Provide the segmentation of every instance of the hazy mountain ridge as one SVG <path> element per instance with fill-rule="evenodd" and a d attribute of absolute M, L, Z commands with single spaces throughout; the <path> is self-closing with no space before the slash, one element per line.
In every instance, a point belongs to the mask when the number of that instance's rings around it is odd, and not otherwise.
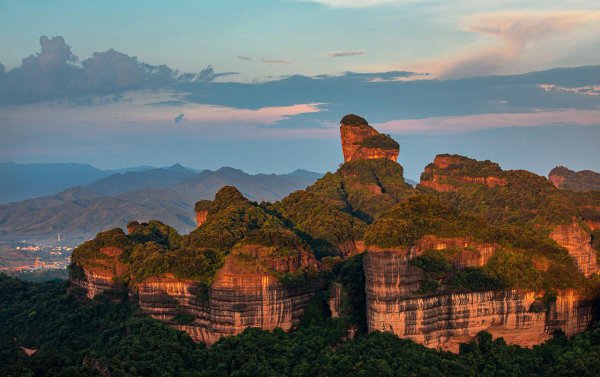
<path fill-rule="evenodd" d="M 249 199 L 257 201 L 271 201 L 280 199 L 292 192 L 305 187 L 322 175 L 306 171 L 297 171 L 287 174 L 263 174 L 251 175 L 234 168 L 222 168 L 215 171 L 204 170 L 200 173 L 196 173 L 179 165 L 175 165 L 169 168 L 110 175 L 84 187 L 72 187 L 57 194 L 8 204 L 0 205 L 0 237 L 6 239 L 18 238 L 42 241 L 55 239 L 60 231 L 62 239 L 74 244 L 92 237 L 101 230 L 116 227 L 123 227 L 131 220 L 147 221 L 153 219 L 158 219 L 170 224 L 180 231 L 188 232 L 194 228 L 193 207 L 196 200 L 213 197 L 220 188 L 226 185 L 236 185 Z"/>

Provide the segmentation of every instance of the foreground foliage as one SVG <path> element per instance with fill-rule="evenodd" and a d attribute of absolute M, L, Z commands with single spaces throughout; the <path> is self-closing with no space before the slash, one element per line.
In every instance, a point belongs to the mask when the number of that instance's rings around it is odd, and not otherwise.
<path fill-rule="evenodd" d="M 162 323 L 139 315 L 136 307 L 130 304 L 96 301 L 80 302 L 67 292 L 63 283 L 53 282 L 41 284 L 27 283 L 0 274 L 0 376 L 98 376 L 107 371 L 113 376 L 394 376 L 595 376 L 600 367 L 600 326 L 569 339 L 559 334 L 541 346 L 530 349 L 507 345 L 500 339 L 492 340 L 490 334 L 482 333 L 472 342 L 462 346 L 460 355 L 435 351 L 387 333 L 361 334 L 351 340 L 346 339 L 347 324 L 343 321 L 327 319 L 322 297 L 314 302 L 303 318 L 303 323 L 297 331 L 288 333 L 278 330 L 271 332 L 249 329 L 239 336 L 222 339 L 209 349 L 202 344 L 196 344 L 186 335 L 171 329 Z M 32 356 L 26 356 L 19 346 L 39 350 Z"/>

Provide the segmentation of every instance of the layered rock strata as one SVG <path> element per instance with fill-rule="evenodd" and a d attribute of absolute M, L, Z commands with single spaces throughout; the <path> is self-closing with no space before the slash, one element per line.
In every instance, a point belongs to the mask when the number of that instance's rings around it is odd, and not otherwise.
<path fill-rule="evenodd" d="M 424 248 L 430 248 L 432 242 L 437 242 L 437 249 L 450 242 L 431 239 L 423 242 L 428 246 L 416 246 L 406 249 L 385 250 L 368 248 L 365 255 L 364 263 L 367 303 L 367 320 L 369 331 L 389 331 L 401 337 L 409 338 L 428 347 L 439 348 L 457 352 L 460 343 L 470 341 L 479 331 L 486 330 L 496 337 L 503 337 L 508 343 L 529 346 L 540 343 L 549 338 L 553 330 L 559 328 L 569 335 L 585 330 L 592 320 L 591 303 L 572 292 L 563 292 L 542 312 L 533 309 L 540 303 L 540 295 L 532 291 L 494 291 L 424 295 L 417 294 L 423 277 L 422 271 L 410 263 L 411 259 L 419 255 Z M 493 245 L 480 246 L 483 255 L 487 255 Z M 470 264 L 475 266 L 485 264 L 485 256 Z M 456 244 L 461 245 L 462 240 L 455 240 Z"/>
<path fill-rule="evenodd" d="M 279 328 L 288 331 L 299 325 L 300 318 L 315 292 L 324 288 L 323 283 L 317 278 L 296 287 L 287 287 L 273 274 L 252 262 L 248 263 L 247 257 L 239 258 L 240 254 L 235 252 L 230 255 L 207 292 L 193 282 L 178 280 L 171 276 L 150 278 L 139 285 L 139 301 L 141 310 L 152 317 L 166 322 L 175 328 L 187 332 L 194 340 L 204 342 L 209 345 L 217 341 L 220 337 L 239 334 L 247 327 L 253 327 L 269 330 Z M 286 273 L 297 271 L 303 267 L 314 266 L 315 261 L 306 255 L 296 258 L 280 258 L 271 268 Z"/>
<path fill-rule="evenodd" d="M 399 154 L 399 145 L 392 139 L 389 136 L 381 134 L 369 125 L 364 118 L 350 114 L 341 119 L 340 126 L 340 131 L 344 158 L 344 162 L 360 159 L 376 159 L 381 158 L 388 159 L 395 162 Z"/>
<path fill-rule="evenodd" d="M 120 262 L 119 258 L 123 251 L 122 249 L 115 247 L 105 247 L 100 248 L 101 258 L 97 258 L 89 262 L 89 266 L 81 270 L 79 274 L 70 274 L 70 285 L 82 288 L 86 292 L 86 296 L 91 299 L 103 293 L 107 292 L 111 293 L 118 292 L 122 292 L 126 290 L 126 286 L 122 279 L 128 272 L 128 266 Z"/>
<path fill-rule="evenodd" d="M 490 188 L 497 187 L 503 187 L 508 184 L 507 180 L 494 174 L 497 172 L 491 171 L 489 176 L 484 176 L 452 175 L 452 170 L 460 170 L 466 162 L 471 161 L 461 156 L 445 155 L 439 155 L 435 157 L 434 162 L 425 168 L 420 181 L 420 185 L 424 187 L 430 188 L 439 192 L 449 192 L 458 191 L 466 184 L 479 184 L 484 185 Z M 500 171 L 498 166 L 498 173 Z"/>

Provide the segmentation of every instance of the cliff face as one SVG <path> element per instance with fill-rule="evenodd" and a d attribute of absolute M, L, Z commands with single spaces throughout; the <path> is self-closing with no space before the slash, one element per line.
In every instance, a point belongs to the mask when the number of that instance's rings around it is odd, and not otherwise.
<path fill-rule="evenodd" d="M 399 145 L 387 136 L 380 133 L 368 125 L 367 121 L 363 118 L 350 114 L 341 119 L 340 128 L 342 147 L 344 158 L 344 162 L 360 159 L 377 159 L 381 158 L 388 159 L 395 162 L 399 154 Z"/>
<path fill-rule="evenodd" d="M 549 174 L 549 179 L 557 188 L 574 190 L 575 191 L 600 191 L 600 174 L 590 170 L 584 170 L 576 172 L 565 167 L 559 166 L 551 170 Z"/>
<path fill-rule="evenodd" d="M 410 260 L 419 255 L 419 247 L 413 247 L 405 250 L 366 250 L 364 262 L 367 302 L 367 320 L 369 331 L 390 331 L 399 336 L 409 338 L 428 347 L 440 348 L 456 352 L 461 342 L 466 342 L 473 338 L 479 331 L 486 330 L 496 337 L 503 337 L 509 343 L 530 346 L 540 343 L 549 338 L 553 329 L 560 328 L 568 334 L 572 334 L 585 330 L 592 320 L 591 303 L 583 299 L 573 292 L 561 292 L 555 302 L 550 303 L 548 309 L 541 311 L 533 310 L 537 295 L 532 291 L 492 291 L 427 295 L 417 295 L 423 275 L 420 269 L 410 264 Z M 489 246 L 483 246 L 482 251 L 488 250 Z"/>
<path fill-rule="evenodd" d="M 503 337 L 507 343 L 530 347 L 549 339 L 553 330 L 561 328 L 568 336 L 583 331 L 591 324 L 591 304 L 570 292 L 560 294 L 555 302 L 551 304 L 549 310 L 542 312 L 534 312 L 530 310 L 536 296 L 534 292 L 502 291 L 459 293 L 413 298 L 368 297 L 367 316 L 370 331 L 390 331 L 399 336 L 411 339 L 426 346 L 457 352 L 460 343 L 468 342 L 480 331 L 484 330 L 496 337 Z"/>
<path fill-rule="evenodd" d="M 208 215 L 208 211 L 206 210 L 195 211 L 196 216 L 196 220 L 197 226 L 201 226 L 206 220 Z"/>
<path fill-rule="evenodd" d="M 313 256 L 303 253 L 294 256 L 278 258 L 264 258 L 267 252 L 264 247 L 248 245 L 232 252 L 227 258 L 208 291 L 202 294 L 202 288 L 191 281 L 182 281 L 169 276 L 149 279 L 139 285 L 139 297 L 141 311 L 153 317 L 166 322 L 177 329 L 187 332 L 193 339 L 210 344 L 214 343 L 222 336 L 240 334 L 246 327 L 255 327 L 267 330 L 278 328 L 288 331 L 299 324 L 300 317 L 316 291 L 323 289 L 323 283 L 316 278 L 295 287 L 285 287 L 274 273 L 296 273 L 304 269 L 316 269 L 317 265 Z"/>
<path fill-rule="evenodd" d="M 598 273 L 598 267 L 596 254 L 591 245 L 591 235 L 575 222 L 574 224 L 558 226 L 551 232 L 550 237 L 560 245 L 567 249 L 568 253 L 574 260 L 579 270 L 587 277 L 591 276 Z"/>
<path fill-rule="evenodd" d="M 433 163 L 427 166 L 422 174 L 420 184 L 424 187 L 430 188 L 440 192 L 447 192 L 458 191 L 464 184 L 479 184 L 484 185 L 490 188 L 507 186 L 507 179 L 497 176 L 500 170 L 490 169 L 490 175 L 484 176 L 471 176 L 463 174 L 453 174 L 454 171 L 458 171 L 462 169 L 466 163 L 470 163 L 472 161 L 461 156 L 445 155 L 437 155 Z"/>
<path fill-rule="evenodd" d="M 121 280 L 128 272 L 128 266 L 119 261 L 119 256 L 123 253 L 122 249 L 115 247 L 104 247 L 100 249 L 101 256 L 91 261 L 89 267 L 85 268 L 79 276 L 71 275 L 70 280 L 71 284 L 84 289 L 87 297 L 91 299 L 102 293 L 109 292 L 109 293 L 126 291 L 126 284 Z"/>

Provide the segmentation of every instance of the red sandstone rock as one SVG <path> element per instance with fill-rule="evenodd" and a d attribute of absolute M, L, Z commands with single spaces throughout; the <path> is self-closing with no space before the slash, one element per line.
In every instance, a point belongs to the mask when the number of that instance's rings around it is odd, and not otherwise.
<path fill-rule="evenodd" d="M 315 292 L 324 288 L 320 279 L 295 288 L 286 288 L 274 274 L 275 271 L 280 273 L 293 272 L 303 269 L 318 269 L 317 263 L 311 253 L 302 252 L 286 257 L 271 258 L 268 248 L 252 245 L 246 245 L 233 251 L 228 256 L 224 265 L 219 271 L 208 292 L 208 297 L 205 302 L 199 297 L 197 284 L 167 276 L 148 279 L 138 286 L 141 311 L 153 317 L 166 322 L 175 328 L 187 332 L 194 340 L 204 342 L 210 345 L 223 336 L 240 334 L 246 327 L 256 327 L 268 330 L 281 328 L 287 331 L 299 325 L 300 317 Z M 193 322 L 179 325 L 175 320 L 178 313 L 184 313 L 193 317 Z"/>
<path fill-rule="evenodd" d="M 89 263 L 92 266 L 84 269 L 85 279 L 79 279 L 72 276 L 70 279 L 71 285 L 79 287 L 84 289 L 87 297 L 91 299 L 100 294 L 107 292 L 124 292 L 126 288 L 125 284 L 118 279 L 128 274 L 128 266 L 122 263 L 119 259 L 124 250 L 114 247 L 105 247 L 100 249 L 101 253 L 110 258 L 98 258 Z"/>
<path fill-rule="evenodd" d="M 391 142 L 384 147 L 371 147 L 364 144 L 365 140 L 371 137 L 381 136 L 382 138 L 386 138 L 369 125 L 365 119 L 352 114 L 350 114 L 341 119 L 340 127 L 343 155 L 344 153 L 344 162 L 360 159 L 371 159 L 384 158 L 393 161 L 397 160 L 399 153 L 399 148 L 395 142 L 390 138 Z"/>
<path fill-rule="evenodd" d="M 598 273 L 598 268 L 596 254 L 591 245 L 591 235 L 585 231 L 578 223 L 572 223 L 574 224 L 558 226 L 551 232 L 550 237 L 560 245 L 566 248 L 569 254 L 574 260 L 579 270 L 587 277 L 591 276 Z"/>
<path fill-rule="evenodd" d="M 502 337 L 510 344 L 518 344 L 522 346 L 532 346 L 548 339 L 554 329 L 560 328 L 569 335 L 584 331 L 592 322 L 591 303 L 573 292 L 560 292 L 556 301 L 545 312 L 532 312 L 530 309 L 540 294 L 532 291 L 494 291 L 440 294 L 422 296 L 416 295 L 423 277 L 421 270 L 410 263 L 411 259 L 421 254 L 424 249 L 463 246 L 467 241 L 463 239 L 437 239 L 433 237 L 426 237 L 410 248 L 387 250 L 368 247 L 364 258 L 367 304 L 367 322 L 369 331 L 389 331 L 401 337 L 409 338 L 428 347 L 444 349 L 457 352 L 460 343 L 470 341 L 479 331 L 486 330 L 496 337 Z M 468 246 L 481 252 L 481 258 L 464 264 L 481 265 L 493 252 L 494 246 L 470 243 Z"/>
<path fill-rule="evenodd" d="M 196 217 L 197 226 L 201 226 L 206 220 L 208 215 L 208 211 L 206 210 L 203 210 L 199 211 L 195 211 Z"/>

